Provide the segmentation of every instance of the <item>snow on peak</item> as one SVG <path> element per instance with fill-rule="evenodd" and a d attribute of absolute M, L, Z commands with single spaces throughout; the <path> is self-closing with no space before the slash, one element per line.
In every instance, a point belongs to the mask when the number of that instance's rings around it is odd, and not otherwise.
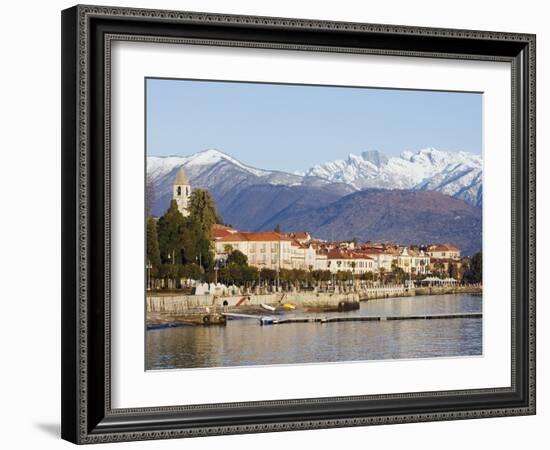
<path fill-rule="evenodd" d="M 378 188 L 401 189 L 420 189 L 428 186 L 458 194 L 471 188 L 475 190 L 480 189 L 481 181 L 482 159 L 480 155 L 464 152 L 452 152 L 439 150 L 431 147 L 414 152 L 409 150 L 404 151 L 397 157 L 388 157 L 383 153 L 377 150 L 364 151 L 361 155 L 350 154 L 346 160 L 337 160 L 316 165 L 306 171 L 306 175 L 319 177 L 331 182 L 344 182 L 359 190 L 373 187 Z"/>
<path fill-rule="evenodd" d="M 170 172 L 176 167 L 189 167 L 210 166 L 218 163 L 221 161 L 226 161 L 243 169 L 255 175 L 261 176 L 270 172 L 251 167 L 244 164 L 227 154 L 216 149 L 207 149 L 202 151 L 194 153 L 188 156 L 172 156 L 160 157 L 152 156 L 147 158 L 147 171 L 154 177 L 162 176 Z"/>
<path fill-rule="evenodd" d="M 188 165 L 204 165 L 213 164 L 223 159 L 233 160 L 230 156 L 216 149 L 209 149 L 190 155 L 187 162 Z"/>
<path fill-rule="evenodd" d="M 361 153 L 361 157 L 365 160 L 370 162 L 379 168 L 384 165 L 388 163 L 388 157 L 382 152 L 378 150 L 374 149 L 375 150 L 368 150 Z"/>
<path fill-rule="evenodd" d="M 231 156 L 216 149 L 207 149 L 187 156 L 147 157 L 147 174 L 155 179 L 170 175 L 175 169 L 182 167 L 191 172 L 191 178 L 199 176 L 213 166 L 224 163 L 261 178 L 267 183 L 292 186 L 310 182 L 314 178 L 325 183 L 343 183 L 354 189 L 360 190 L 369 188 L 436 190 L 463 199 L 473 204 L 480 204 L 482 196 L 482 156 L 473 153 L 444 151 L 433 148 L 425 148 L 417 151 L 404 150 L 399 156 L 389 157 L 379 150 L 367 150 L 358 155 L 350 153 L 346 159 L 341 159 L 318 164 L 303 172 L 288 173 L 258 169 L 244 164 Z"/>

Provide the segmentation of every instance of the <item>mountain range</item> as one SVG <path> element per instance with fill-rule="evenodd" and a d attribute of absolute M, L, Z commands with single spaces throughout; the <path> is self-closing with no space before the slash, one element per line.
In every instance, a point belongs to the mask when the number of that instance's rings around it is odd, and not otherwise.
<path fill-rule="evenodd" d="M 479 250 L 481 239 L 482 167 L 481 156 L 463 152 L 446 152 L 430 148 L 415 152 L 404 152 L 398 157 L 388 157 L 380 151 L 367 151 L 359 155 L 350 154 L 346 160 L 338 160 L 316 165 L 302 173 L 289 173 L 251 167 L 220 151 L 211 149 L 184 157 L 147 157 L 148 184 L 152 187 L 155 199 L 151 211 L 154 215 L 162 215 L 168 206 L 172 195 L 172 182 L 179 168 L 183 167 L 193 187 L 207 188 L 214 197 L 218 210 L 225 222 L 243 230 L 272 230 L 277 223 L 285 230 L 304 229 L 313 232 L 316 237 L 327 239 L 389 240 L 403 242 L 420 243 L 433 241 L 452 242 L 470 253 Z"/>
<path fill-rule="evenodd" d="M 338 160 L 314 166 L 305 173 L 306 176 L 312 176 L 335 182 L 341 182 L 352 186 L 358 190 L 372 188 L 426 190 L 440 192 L 464 200 L 468 203 L 481 207 L 482 203 L 482 156 L 465 152 L 446 152 L 431 148 L 426 148 L 415 153 L 408 151 L 403 152 L 397 157 L 388 157 L 378 150 L 365 151 L 359 155 L 350 154 L 346 160 Z"/>

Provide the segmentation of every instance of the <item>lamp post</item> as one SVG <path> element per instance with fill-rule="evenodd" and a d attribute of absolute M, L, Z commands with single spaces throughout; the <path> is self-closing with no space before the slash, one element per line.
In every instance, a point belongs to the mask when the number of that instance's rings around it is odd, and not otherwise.
<path fill-rule="evenodd" d="M 169 289 L 171 286 L 170 273 L 168 270 L 167 279 L 167 288 Z M 168 253 L 167 257 L 169 262 L 168 263 L 169 265 L 173 263 L 172 262 L 171 253 Z"/>
<path fill-rule="evenodd" d="M 152 266 L 150 260 L 147 260 L 146 268 L 147 270 L 147 290 L 151 290 L 151 272 Z"/>

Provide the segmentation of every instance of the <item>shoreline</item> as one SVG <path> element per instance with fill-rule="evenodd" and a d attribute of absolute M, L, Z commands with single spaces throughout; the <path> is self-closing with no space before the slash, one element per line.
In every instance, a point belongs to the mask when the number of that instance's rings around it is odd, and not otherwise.
<path fill-rule="evenodd" d="M 444 295 L 463 294 L 482 295 L 483 290 L 481 285 L 409 288 L 404 285 L 391 285 L 387 286 L 359 290 L 355 292 L 339 293 L 319 293 L 305 292 L 262 294 L 247 294 L 235 296 L 228 296 L 206 295 L 198 296 L 169 293 L 162 295 L 156 293 L 147 295 L 146 324 L 146 330 L 184 326 L 224 326 L 226 322 L 225 313 L 247 314 L 265 316 L 276 315 L 292 311 L 303 313 L 317 313 L 340 312 L 359 309 L 361 301 L 430 295 Z"/>

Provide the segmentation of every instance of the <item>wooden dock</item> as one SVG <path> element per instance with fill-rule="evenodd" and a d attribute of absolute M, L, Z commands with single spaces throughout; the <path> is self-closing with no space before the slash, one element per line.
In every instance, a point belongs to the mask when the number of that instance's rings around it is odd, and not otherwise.
<path fill-rule="evenodd" d="M 282 317 L 263 315 L 264 316 L 256 315 L 244 314 L 222 313 L 229 319 L 257 319 L 261 325 L 270 325 L 292 323 L 322 323 L 345 322 L 362 322 L 375 321 L 420 320 L 457 319 L 482 319 L 482 312 L 478 313 L 460 313 L 438 314 L 417 315 L 397 316 L 335 316 L 331 317 L 325 316 L 309 316 L 307 315 L 295 317 Z"/>

